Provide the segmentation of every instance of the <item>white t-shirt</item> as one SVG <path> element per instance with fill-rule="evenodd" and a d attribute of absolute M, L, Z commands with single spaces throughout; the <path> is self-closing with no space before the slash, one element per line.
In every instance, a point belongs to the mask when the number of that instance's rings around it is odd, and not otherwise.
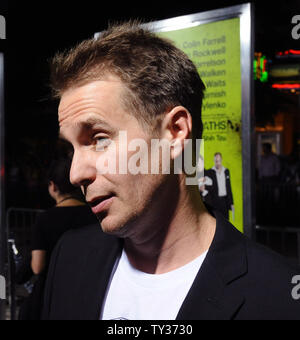
<path fill-rule="evenodd" d="M 191 262 L 173 271 L 163 274 L 148 274 L 135 269 L 130 263 L 124 249 L 121 257 L 116 263 L 108 289 L 100 319 L 105 320 L 127 319 L 130 320 L 175 320 L 182 304 L 191 287 L 196 276 L 206 256 L 207 251 Z"/>
<path fill-rule="evenodd" d="M 218 195 L 219 197 L 223 197 L 227 196 L 226 183 L 226 179 L 225 170 L 227 169 L 222 166 L 220 173 L 214 166 L 213 168 L 216 172 L 217 181 L 218 185 Z"/>

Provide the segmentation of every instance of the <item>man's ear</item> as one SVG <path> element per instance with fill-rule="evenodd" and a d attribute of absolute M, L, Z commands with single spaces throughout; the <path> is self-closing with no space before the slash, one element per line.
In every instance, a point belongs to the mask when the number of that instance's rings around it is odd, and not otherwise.
<path fill-rule="evenodd" d="M 166 113 L 162 122 L 162 138 L 168 140 L 171 145 L 173 149 L 171 153 L 173 159 L 177 157 L 183 150 L 185 146 L 184 141 L 192 137 L 192 118 L 190 113 L 185 107 L 181 106 L 177 106 L 170 111 Z"/>

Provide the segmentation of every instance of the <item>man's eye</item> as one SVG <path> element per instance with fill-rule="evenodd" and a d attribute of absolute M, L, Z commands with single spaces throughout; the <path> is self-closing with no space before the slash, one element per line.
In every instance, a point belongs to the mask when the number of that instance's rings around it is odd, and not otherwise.
<path fill-rule="evenodd" d="M 102 137 L 97 137 L 96 140 L 96 151 L 104 151 L 105 147 L 107 147 L 111 142 L 110 138 Z"/>

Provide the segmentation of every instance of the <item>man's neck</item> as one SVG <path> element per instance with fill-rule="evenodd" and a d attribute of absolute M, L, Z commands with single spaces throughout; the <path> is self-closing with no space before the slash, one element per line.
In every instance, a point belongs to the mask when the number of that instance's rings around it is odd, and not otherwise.
<path fill-rule="evenodd" d="M 202 201 L 197 187 L 185 186 L 186 190 L 184 190 L 180 196 L 174 213 L 170 219 L 166 221 L 161 220 L 162 225 L 150 225 L 148 226 L 157 232 L 152 233 L 150 238 L 141 236 L 137 238 L 125 238 L 125 250 L 130 261 L 133 266 L 141 271 L 153 274 L 162 274 L 176 269 L 190 262 L 208 250 L 213 239 L 216 227 L 216 221 L 207 211 Z"/>
<path fill-rule="evenodd" d="M 223 166 L 219 166 L 221 167 L 216 168 L 218 167 L 214 167 L 215 171 L 219 173 L 222 173 L 223 169 L 224 169 Z"/>
<path fill-rule="evenodd" d="M 72 206 L 85 205 L 85 204 L 69 194 L 64 194 L 66 195 L 61 195 L 57 196 L 55 200 L 56 200 L 56 206 L 62 207 L 65 206 Z"/>

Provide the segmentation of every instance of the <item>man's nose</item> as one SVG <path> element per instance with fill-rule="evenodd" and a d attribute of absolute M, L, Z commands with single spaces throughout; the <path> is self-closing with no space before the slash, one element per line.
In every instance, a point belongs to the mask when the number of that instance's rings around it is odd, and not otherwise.
<path fill-rule="evenodd" d="M 80 151 L 76 150 L 78 151 L 74 151 L 71 168 L 70 173 L 70 182 L 75 186 L 85 186 L 93 182 L 96 178 L 96 164 L 94 164 L 93 157 L 86 151 Z"/>

